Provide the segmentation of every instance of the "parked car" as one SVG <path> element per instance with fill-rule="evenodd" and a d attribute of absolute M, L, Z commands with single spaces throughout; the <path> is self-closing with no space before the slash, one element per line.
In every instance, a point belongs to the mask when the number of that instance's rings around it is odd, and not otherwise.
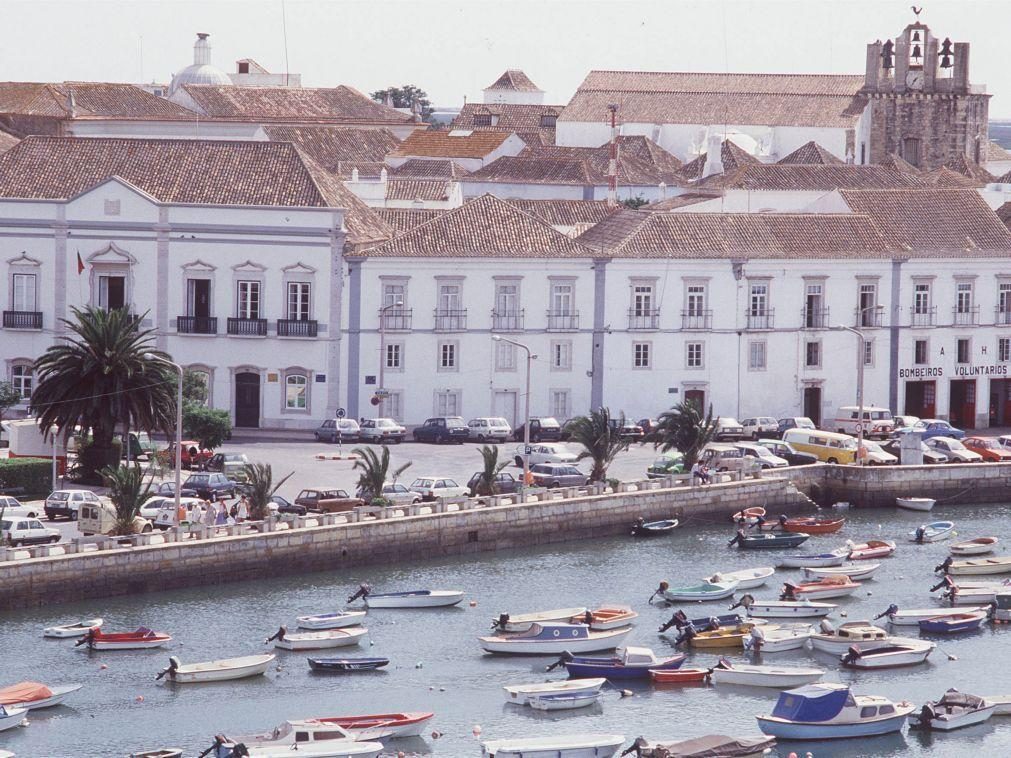
<path fill-rule="evenodd" d="M 61 536 L 59 530 L 44 526 L 41 521 L 36 518 L 5 517 L 0 522 L 0 544 L 16 547 L 17 546 L 50 543 L 59 543 Z"/>
<path fill-rule="evenodd" d="M 677 451 L 670 451 L 655 459 L 647 469 L 647 478 L 652 479 L 662 478 L 674 474 L 680 474 L 685 472 L 684 462 L 684 458 L 683 454 Z"/>
<path fill-rule="evenodd" d="M 551 441 L 556 441 L 561 439 L 562 435 L 562 428 L 558 421 L 552 417 L 531 417 L 530 422 L 530 442 L 538 442 L 546 440 Z M 513 432 L 513 439 L 520 442 L 524 441 L 525 424 L 520 424 Z"/>
<path fill-rule="evenodd" d="M 499 472 L 496 476 L 495 480 L 497 485 L 498 494 L 512 494 L 518 492 L 521 486 L 521 481 L 508 472 Z M 479 482 L 482 475 L 481 472 L 477 472 L 469 479 L 467 484 L 469 495 L 474 498 L 478 495 L 477 488 Z"/>
<path fill-rule="evenodd" d="M 743 443 L 735 443 L 735 447 L 740 448 L 746 457 L 754 458 L 762 469 L 783 468 L 790 465 L 787 460 L 776 455 L 767 448 L 754 442 L 745 442 Z"/>
<path fill-rule="evenodd" d="M 757 444 L 767 449 L 775 455 L 787 461 L 789 466 L 808 465 L 813 464 L 818 462 L 818 457 L 812 454 L 795 450 L 790 443 L 776 439 L 758 439 Z"/>
<path fill-rule="evenodd" d="M 775 417 L 751 417 L 743 420 L 741 422 L 745 436 L 755 440 L 778 431 L 778 423 Z"/>
<path fill-rule="evenodd" d="M 893 418 L 893 425 L 895 429 L 908 427 L 912 427 L 920 421 L 920 418 L 915 416 L 902 414 L 904 415 L 895 415 Z"/>
<path fill-rule="evenodd" d="M 203 472 L 190 475 L 184 483 L 184 487 L 195 491 L 197 497 L 207 500 L 216 500 L 222 497 L 234 498 L 237 490 L 237 482 L 228 478 L 225 474 L 218 472 Z"/>
<path fill-rule="evenodd" d="M 925 442 L 921 441 L 920 444 L 923 460 L 923 464 L 929 465 L 947 463 L 947 457 L 938 451 L 931 448 Z M 901 464 L 901 440 L 897 439 L 892 439 L 882 443 L 882 448 L 886 451 L 896 456 Z"/>
<path fill-rule="evenodd" d="M 947 421 L 936 419 L 922 419 L 907 430 L 919 432 L 921 435 L 921 439 L 925 440 L 936 437 L 947 437 L 960 440 L 964 438 L 967 434 L 962 430 L 951 426 Z"/>
<path fill-rule="evenodd" d="M 545 463 L 532 466 L 530 470 L 534 486 L 552 488 L 578 486 L 585 486 L 590 478 L 573 465 L 553 463 Z"/>
<path fill-rule="evenodd" d="M 175 491 L 175 485 L 174 481 L 169 481 L 152 486 L 149 492 L 150 495 L 156 495 L 174 497 Z M 195 490 L 180 487 L 180 497 L 195 497 L 197 493 Z"/>
<path fill-rule="evenodd" d="M 997 439 L 993 437 L 974 436 L 963 439 L 962 443 L 967 449 L 980 455 L 985 462 L 1002 462 L 1011 461 L 1011 449 L 1004 448 Z"/>
<path fill-rule="evenodd" d="M 658 420 L 654 418 L 645 418 L 638 420 L 637 424 L 642 428 L 644 435 L 648 436 L 655 430 L 658 424 Z"/>
<path fill-rule="evenodd" d="M 85 503 L 98 503 L 101 499 L 94 493 L 87 490 L 58 490 L 51 493 L 45 500 L 44 511 L 47 518 L 53 520 L 58 517 L 68 518 L 73 521 L 77 521 L 80 506 Z"/>
<path fill-rule="evenodd" d="M 623 423 L 620 418 L 615 420 L 613 417 L 610 421 L 611 428 L 619 432 L 619 437 L 630 442 L 641 442 L 644 438 L 644 431 L 640 425 L 627 419 Z"/>
<path fill-rule="evenodd" d="M 148 497 L 141 506 L 138 513 L 144 518 L 153 521 L 157 516 L 162 507 L 168 504 L 174 504 L 174 496 L 164 496 L 154 495 Z"/>
<path fill-rule="evenodd" d="M 826 428 L 830 428 L 839 433 L 857 435 L 862 427 L 865 438 L 875 438 L 885 439 L 892 433 L 894 422 L 890 410 L 882 407 L 867 406 L 863 407 L 863 418 L 861 423 L 859 406 L 842 406 L 837 409 L 835 417 L 831 422 L 825 424 Z"/>
<path fill-rule="evenodd" d="M 931 449 L 945 456 L 949 463 L 967 463 L 982 462 L 982 456 L 975 452 L 968 450 L 959 440 L 947 437 L 938 436 L 927 439 L 925 442 Z"/>
<path fill-rule="evenodd" d="M 570 452 L 564 444 L 554 443 L 542 443 L 537 445 L 531 444 L 529 458 L 529 466 L 544 463 L 575 463 L 578 458 L 577 454 Z M 523 468 L 524 450 L 524 445 L 516 445 L 514 456 L 514 462 L 518 467 Z"/>
<path fill-rule="evenodd" d="M 338 432 L 342 443 L 357 442 L 360 436 L 360 427 L 358 422 L 350 418 L 343 418 L 339 419 L 325 419 L 314 432 L 315 440 L 333 443 L 338 441 Z"/>
<path fill-rule="evenodd" d="M 385 499 L 394 505 L 410 505 L 421 502 L 422 497 L 419 493 L 411 491 L 404 485 L 400 483 L 388 483 L 383 484 L 381 497 Z M 364 500 L 368 504 L 372 499 L 372 494 L 366 496 L 360 488 L 355 494 Z"/>
<path fill-rule="evenodd" d="M 174 498 L 161 498 L 161 506 L 152 520 L 153 525 L 156 529 L 163 530 L 180 526 L 180 518 L 175 506 Z M 203 501 L 198 498 L 180 498 L 180 507 L 183 511 L 182 522 L 197 523 L 203 521 L 204 508 Z"/>
<path fill-rule="evenodd" d="M 145 458 L 157 452 L 157 445 L 151 439 L 147 432 L 130 432 L 126 440 L 121 433 L 115 433 L 115 439 L 119 441 L 121 445 L 121 456 L 125 459 L 129 456 L 129 460 L 136 460 L 140 458 Z"/>
<path fill-rule="evenodd" d="M 420 426 L 415 428 L 412 432 L 413 439 L 417 442 L 426 442 L 439 444 L 444 443 L 462 444 L 469 437 L 469 428 L 461 417 L 434 417 L 428 419 Z"/>
<path fill-rule="evenodd" d="M 713 439 L 717 441 L 729 441 L 740 440 L 746 435 L 743 427 L 734 417 L 721 417 L 715 420 L 715 430 Z"/>
<path fill-rule="evenodd" d="M 375 419 L 366 419 L 361 422 L 359 432 L 359 439 L 363 442 L 372 442 L 381 444 L 392 443 L 400 444 L 406 438 L 406 428 L 390 418 L 377 418 Z"/>
<path fill-rule="evenodd" d="M 421 495 L 423 500 L 432 501 L 438 498 L 453 498 L 467 496 L 470 488 L 459 485 L 454 479 L 439 477 L 419 477 L 412 482 L 408 489 Z"/>
<path fill-rule="evenodd" d="M 37 518 L 41 510 L 35 505 L 24 505 L 16 498 L 12 496 L 0 496 L 0 516 L 7 518 L 20 517 Z"/>
<path fill-rule="evenodd" d="M 245 481 L 246 477 L 246 472 L 245 467 L 250 463 L 247 457 L 244 453 L 232 452 L 218 452 L 211 457 L 206 464 L 206 470 L 224 473 L 227 477 L 236 481 Z"/>
<path fill-rule="evenodd" d="M 499 417 L 481 417 L 472 419 L 467 423 L 468 429 L 468 438 L 480 442 L 492 441 L 505 442 L 512 435 L 512 428 L 506 419 Z"/>
<path fill-rule="evenodd" d="M 863 446 L 866 452 L 865 456 L 865 461 L 866 465 L 896 465 L 899 461 L 897 456 L 884 450 L 879 443 L 864 439 Z"/>
<path fill-rule="evenodd" d="M 317 500 L 314 510 L 323 513 L 338 513 L 347 512 L 366 504 L 365 500 L 357 496 L 353 497 L 345 490 L 339 488 L 333 496 Z"/>
<path fill-rule="evenodd" d="M 754 458 L 746 457 L 741 449 L 731 444 L 711 443 L 703 449 L 699 459 L 701 463 L 713 471 L 724 472 L 736 472 L 750 470 L 753 466 L 757 466 L 757 462 L 753 464 Z"/>
<path fill-rule="evenodd" d="M 783 440 L 790 443 L 797 450 L 815 455 L 822 462 L 837 464 L 851 464 L 856 462 L 858 449 L 856 439 L 848 435 L 814 429 L 790 428 L 783 433 Z"/>
<path fill-rule="evenodd" d="M 317 510 L 318 503 L 322 500 L 348 497 L 348 493 L 344 489 L 333 487 L 312 487 L 301 490 L 294 500 L 294 505 L 310 510 Z M 304 515 L 304 512 L 297 514 Z"/>
<path fill-rule="evenodd" d="M 813 421 L 807 417 L 785 417 L 778 419 L 777 424 L 778 437 L 782 438 L 784 432 L 790 429 L 810 429 L 812 430 L 817 428 Z"/>
<path fill-rule="evenodd" d="M 181 447 L 181 464 L 184 469 L 201 469 L 213 455 L 213 451 L 201 448 L 198 441 L 190 440 L 183 440 Z M 174 466 L 175 458 L 175 445 L 172 441 L 168 447 L 157 454 L 161 461 L 168 466 Z"/>
<path fill-rule="evenodd" d="M 104 535 L 112 535 L 117 526 L 118 518 L 115 506 L 107 502 L 86 502 L 81 505 L 77 521 L 79 531 L 83 536 Z M 132 519 L 133 533 L 150 533 L 153 528 L 151 522 L 142 516 L 137 515 Z"/>

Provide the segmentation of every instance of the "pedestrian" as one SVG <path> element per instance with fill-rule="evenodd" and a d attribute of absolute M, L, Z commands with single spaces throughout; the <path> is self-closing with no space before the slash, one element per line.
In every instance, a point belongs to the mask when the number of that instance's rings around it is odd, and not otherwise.
<path fill-rule="evenodd" d="M 212 527 L 215 525 L 216 517 L 216 509 L 214 503 L 209 500 L 205 500 L 204 504 L 203 523 L 207 526 Z"/>
<path fill-rule="evenodd" d="M 696 461 L 693 465 L 691 469 L 693 479 L 693 483 L 697 479 L 702 484 L 709 484 L 709 476 L 705 466 L 700 461 Z"/>
<path fill-rule="evenodd" d="M 228 518 L 228 507 L 223 496 L 219 498 L 217 509 L 215 524 L 218 525 L 226 525 Z"/>
<path fill-rule="evenodd" d="M 238 506 L 236 519 L 238 523 L 242 523 L 249 518 L 249 506 L 247 498 L 244 494 L 240 500 Z"/>

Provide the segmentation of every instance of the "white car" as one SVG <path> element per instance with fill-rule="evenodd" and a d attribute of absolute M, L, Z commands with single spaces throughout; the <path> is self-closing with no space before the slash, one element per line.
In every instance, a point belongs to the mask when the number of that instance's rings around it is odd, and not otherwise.
<path fill-rule="evenodd" d="M 715 420 L 715 430 L 713 439 L 717 441 L 730 441 L 742 439 L 745 435 L 744 427 L 734 417 L 721 417 Z"/>
<path fill-rule="evenodd" d="M 880 444 L 865 439 L 863 444 L 867 451 L 866 462 L 869 465 L 893 465 L 898 464 L 898 457 L 884 450 Z"/>
<path fill-rule="evenodd" d="M 382 497 L 395 505 L 409 505 L 421 502 L 423 496 L 418 492 L 413 491 L 401 483 L 386 483 L 382 489 Z"/>
<path fill-rule="evenodd" d="M 14 546 L 49 543 L 58 543 L 61 538 L 60 532 L 56 529 L 44 526 L 37 518 L 5 518 L 0 523 L 0 542 L 5 545 Z"/>
<path fill-rule="evenodd" d="M 505 442 L 512 433 L 512 428 L 506 419 L 499 417 L 482 417 L 468 420 L 468 438 L 479 442 L 492 441 L 498 441 Z"/>
<path fill-rule="evenodd" d="M 5 518 L 12 517 L 20 517 L 37 518 L 42 511 L 42 509 L 34 505 L 24 505 L 14 497 L 10 496 L 0 496 L 0 512 Z"/>
<path fill-rule="evenodd" d="M 969 450 L 958 440 L 946 437 L 932 437 L 924 441 L 929 448 L 945 456 L 949 463 L 967 463 L 982 462 L 982 456 L 974 452 Z"/>
<path fill-rule="evenodd" d="M 158 510 L 154 517 L 150 519 L 154 527 L 163 530 L 179 525 L 176 511 L 174 498 L 157 498 L 162 501 Z M 196 523 L 201 521 L 204 513 L 204 502 L 198 498 L 186 497 L 180 499 L 180 506 L 186 508 L 187 514 L 185 521 Z M 152 501 L 148 500 L 142 508 L 141 515 L 145 516 L 144 509 Z"/>
<path fill-rule="evenodd" d="M 406 435 L 406 428 L 390 418 L 365 419 L 360 425 L 359 438 L 361 442 L 373 442 L 384 444 L 389 442 L 398 443 L 403 442 Z"/>
<path fill-rule="evenodd" d="M 467 487 L 459 485 L 454 479 L 435 477 L 422 477 L 414 480 L 409 488 L 413 492 L 420 494 L 423 500 L 430 501 L 440 498 L 454 498 L 468 495 L 469 491 Z"/>
<path fill-rule="evenodd" d="M 565 445 L 556 443 L 539 443 L 530 445 L 529 466 L 544 463 L 576 463 L 579 457 L 570 451 Z M 524 446 L 521 444 L 516 446 L 514 457 L 515 464 L 519 467 L 523 467 Z"/>
<path fill-rule="evenodd" d="M 772 417 L 753 417 L 742 420 L 741 423 L 745 436 L 757 440 L 765 435 L 772 434 L 778 431 L 778 422 L 776 418 Z"/>
<path fill-rule="evenodd" d="M 44 512 L 49 520 L 53 520 L 58 516 L 66 517 L 73 521 L 78 519 L 79 510 L 82 504 L 97 504 L 103 502 L 94 492 L 87 490 L 56 490 L 45 499 Z"/>
<path fill-rule="evenodd" d="M 735 443 L 735 447 L 739 448 L 745 455 L 756 459 L 762 469 L 780 468 L 789 466 L 788 461 L 774 454 L 765 446 L 755 443 Z"/>

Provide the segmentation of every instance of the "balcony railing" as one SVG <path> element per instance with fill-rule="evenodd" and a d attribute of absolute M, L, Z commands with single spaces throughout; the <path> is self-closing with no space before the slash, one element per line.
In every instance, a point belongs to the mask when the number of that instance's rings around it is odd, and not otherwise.
<path fill-rule="evenodd" d="M 629 330 L 655 330 L 659 329 L 659 318 L 660 314 L 659 309 L 653 309 L 633 308 L 628 310 Z"/>
<path fill-rule="evenodd" d="M 524 327 L 524 310 L 501 311 L 494 310 L 491 312 L 492 326 L 493 331 L 521 331 Z"/>
<path fill-rule="evenodd" d="M 855 327 L 862 328 L 881 327 L 883 311 L 880 308 L 872 307 L 868 309 L 854 308 Z"/>
<path fill-rule="evenodd" d="M 318 330 L 318 322 L 313 320 L 279 319 L 277 322 L 277 335 L 280 337 L 316 337 Z"/>
<path fill-rule="evenodd" d="M 708 330 L 712 328 L 712 310 L 706 309 L 704 310 L 690 309 L 681 312 L 683 330 Z"/>
<path fill-rule="evenodd" d="M 229 335 L 242 336 L 266 336 L 267 332 L 267 320 L 258 318 L 230 318 L 227 319 L 227 332 Z"/>
<path fill-rule="evenodd" d="M 3 311 L 3 327 L 11 329 L 28 329 L 41 330 L 43 325 L 43 313 L 34 311 Z"/>
<path fill-rule="evenodd" d="M 935 306 L 928 307 L 912 308 L 910 314 L 910 325 L 915 327 L 932 326 L 935 324 L 937 307 Z"/>
<path fill-rule="evenodd" d="M 442 332 L 457 332 L 466 330 L 467 313 L 467 309 L 435 309 L 434 313 L 435 331 Z"/>
<path fill-rule="evenodd" d="M 829 327 L 829 307 L 818 307 L 816 308 L 806 308 L 802 309 L 802 328 L 807 329 L 821 329 Z"/>
<path fill-rule="evenodd" d="M 978 323 L 979 311 L 979 307 L 975 306 L 961 309 L 956 306 L 953 310 L 953 325 L 960 326 L 974 325 Z"/>
<path fill-rule="evenodd" d="M 217 334 L 217 317 L 195 316 L 181 316 L 177 316 L 177 332 L 181 334 Z"/>
<path fill-rule="evenodd" d="M 546 313 L 548 331 L 574 331 L 579 329 L 579 315 L 578 311 L 564 311 L 548 310 Z"/>
<path fill-rule="evenodd" d="M 995 307 L 995 314 L 994 321 L 996 325 L 1011 325 L 1011 308 L 1003 308 L 999 305 Z"/>
<path fill-rule="evenodd" d="M 412 329 L 412 323 L 413 309 L 407 308 L 388 308 L 379 312 L 381 327 L 386 331 L 408 331 Z"/>
<path fill-rule="evenodd" d="M 774 328 L 774 309 L 771 308 L 767 309 L 751 309 L 746 313 L 747 329 L 752 330 L 766 330 Z"/>

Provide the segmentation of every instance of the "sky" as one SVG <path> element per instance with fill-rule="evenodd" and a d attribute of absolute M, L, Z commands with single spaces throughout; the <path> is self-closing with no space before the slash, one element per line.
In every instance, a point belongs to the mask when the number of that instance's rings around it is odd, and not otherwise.
<path fill-rule="evenodd" d="M 251 57 L 271 71 L 301 73 L 304 86 L 350 85 L 366 93 L 393 85 L 416 84 L 439 106 L 459 106 L 474 99 L 507 68 L 522 68 L 546 93 L 545 103 L 565 104 L 588 71 L 595 69 L 679 71 L 822 73 L 863 73 L 867 42 L 896 36 L 914 17 L 908 0 L 312 0 L 0 0 L 4 26 L 0 57 L 0 81 L 168 81 L 172 73 L 191 63 L 195 32 L 209 32 L 216 66 L 234 72 L 236 59 Z M 937 37 L 972 43 L 970 78 L 993 94 L 990 117 L 1011 118 L 1011 70 L 1006 57 L 1011 0 L 932 0 L 920 17 Z"/>

